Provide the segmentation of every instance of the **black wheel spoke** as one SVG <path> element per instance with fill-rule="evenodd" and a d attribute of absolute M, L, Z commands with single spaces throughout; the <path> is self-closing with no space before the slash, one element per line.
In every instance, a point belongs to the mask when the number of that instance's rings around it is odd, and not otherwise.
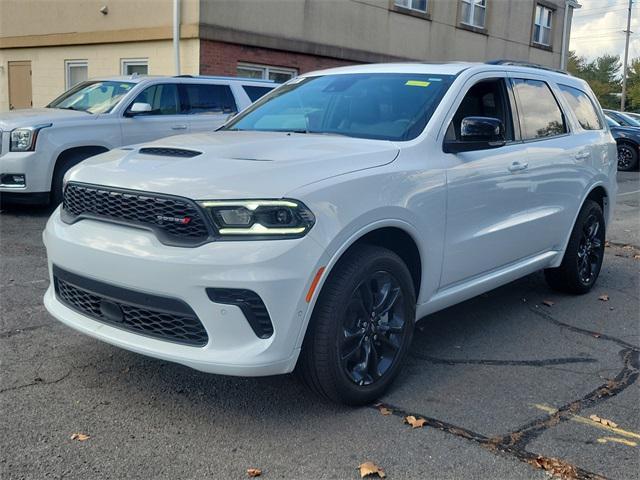
<path fill-rule="evenodd" d="M 366 278 L 354 289 L 351 299 L 345 311 L 342 326 L 342 333 L 338 346 L 339 357 L 343 370 L 351 381 L 360 386 L 370 385 L 386 374 L 396 360 L 406 331 L 404 322 L 413 320 L 405 319 L 405 313 L 402 289 L 394 276 L 386 271 L 377 271 Z"/>

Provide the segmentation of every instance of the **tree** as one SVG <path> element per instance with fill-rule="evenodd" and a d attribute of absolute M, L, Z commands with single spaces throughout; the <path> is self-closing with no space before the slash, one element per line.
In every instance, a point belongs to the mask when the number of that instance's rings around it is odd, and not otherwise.
<path fill-rule="evenodd" d="M 627 100 L 628 110 L 633 111 L 640 112 L 640 57 L 632 59 L 628 68 L 627 81 Z"/>
<path fill-rule="evenodd" d="M 605 108 L 617 108 L 619 105 L 619 94 L 621 90 L 621 82 L 619 76 L 621 64 L 619 56 L 615 55 L 603 55 L 588 63 L 585 58 L 577 56 L 573 50 L 569 52 L 567 67 L 569 72 L 573 75 L 587 81 L 594 92 L 600 103 Z"/>

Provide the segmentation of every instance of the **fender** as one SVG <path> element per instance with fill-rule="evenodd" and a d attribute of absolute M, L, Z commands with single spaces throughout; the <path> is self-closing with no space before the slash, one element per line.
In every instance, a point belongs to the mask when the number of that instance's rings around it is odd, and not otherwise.
<path fill-rule="evenodd" d="M 332 251 L 327 248 L 311 274 L 307 287 L 309 288 L 316 273 L 321 267 L 326 267 L 315 289 L 306 311 L 295 346 L 298 354 L 302 344 L 319 295 L 327 279 L 344 253 L 360 239 L 368 233 L 378 229 L 391 227 L 401 229 L 410 236 L 416 244 L 420 255 L 422 267 L 424 272 L 426 253 L 424 247 L 417 239 L 418 235 L 417 229 L 410 223 L 404 220 L 394 218 L 382 219 L 361 227 L 349 235 L 348 240 L 339 244 L 339 247 Z M 421 292 L 424 288 L 424 283 L 421 289 Z"/>
<path fill-rule="evenodd" d="M 579 207 L 574 214 L 570 229 L 567 232 L 563 241 L 562 248 L 554 261 L 549 266 L 549 268 L 554 268 L 559 267 L 562 262 L 572 232 L 580 212 L 586 200 L 594 189 L 601 186 L 605 191 L 606 195 L 604 203 L 605 228 L 608 228 L 609 222 L 613 214 L 614 203 L 612 203 L 611 196 L 611 190 L 608 185 L 604 180 L 600 179 L 586 188 L 579 203 Z M 616 202 L 614 197 L 613 202 Z"/>

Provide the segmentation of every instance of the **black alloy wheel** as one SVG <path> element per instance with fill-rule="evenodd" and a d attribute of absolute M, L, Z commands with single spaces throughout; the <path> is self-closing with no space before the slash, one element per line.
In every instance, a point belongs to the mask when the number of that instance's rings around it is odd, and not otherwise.
<path fill-rule="evenodd" d="M 363 244 L 351 248 L 333 268 L 321 289 L 306 334 L 296 371 L 299 377 L 315 392 L 332 401 L 352 405 L 368 404 L 380 398 L 397 376 L 411 343 L 416 313 L 416 294 L 414 282 L 406 265 L 397 254 L 383 247 Z"/>
<path fill-rule="evenodd" d="M 403 307 L 404 299 L 399 282 L 389 271 L 377 271 L 363 280 L 353 292 L 342 321 L 343 337 L 338 346 L 341 365 L 348 378 L 357 385 L 370 385 L 377 381 L 389 371 L 398 354 L 403 343 L 403 337 L 407 331 L 406 327 L 407 318 Z"/>

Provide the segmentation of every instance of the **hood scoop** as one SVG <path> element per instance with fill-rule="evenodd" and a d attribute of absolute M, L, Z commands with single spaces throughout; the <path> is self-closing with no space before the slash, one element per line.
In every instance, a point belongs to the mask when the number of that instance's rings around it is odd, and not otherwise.
<path fill-rule="evenodd" d="M 140 155 L 141 154 L 163 156 L 168 157 L 191 158 L 199 155 L 203 152 L 192 150 L 176 148 L 166 147 L 144 147 L 139 150 Z"/>

